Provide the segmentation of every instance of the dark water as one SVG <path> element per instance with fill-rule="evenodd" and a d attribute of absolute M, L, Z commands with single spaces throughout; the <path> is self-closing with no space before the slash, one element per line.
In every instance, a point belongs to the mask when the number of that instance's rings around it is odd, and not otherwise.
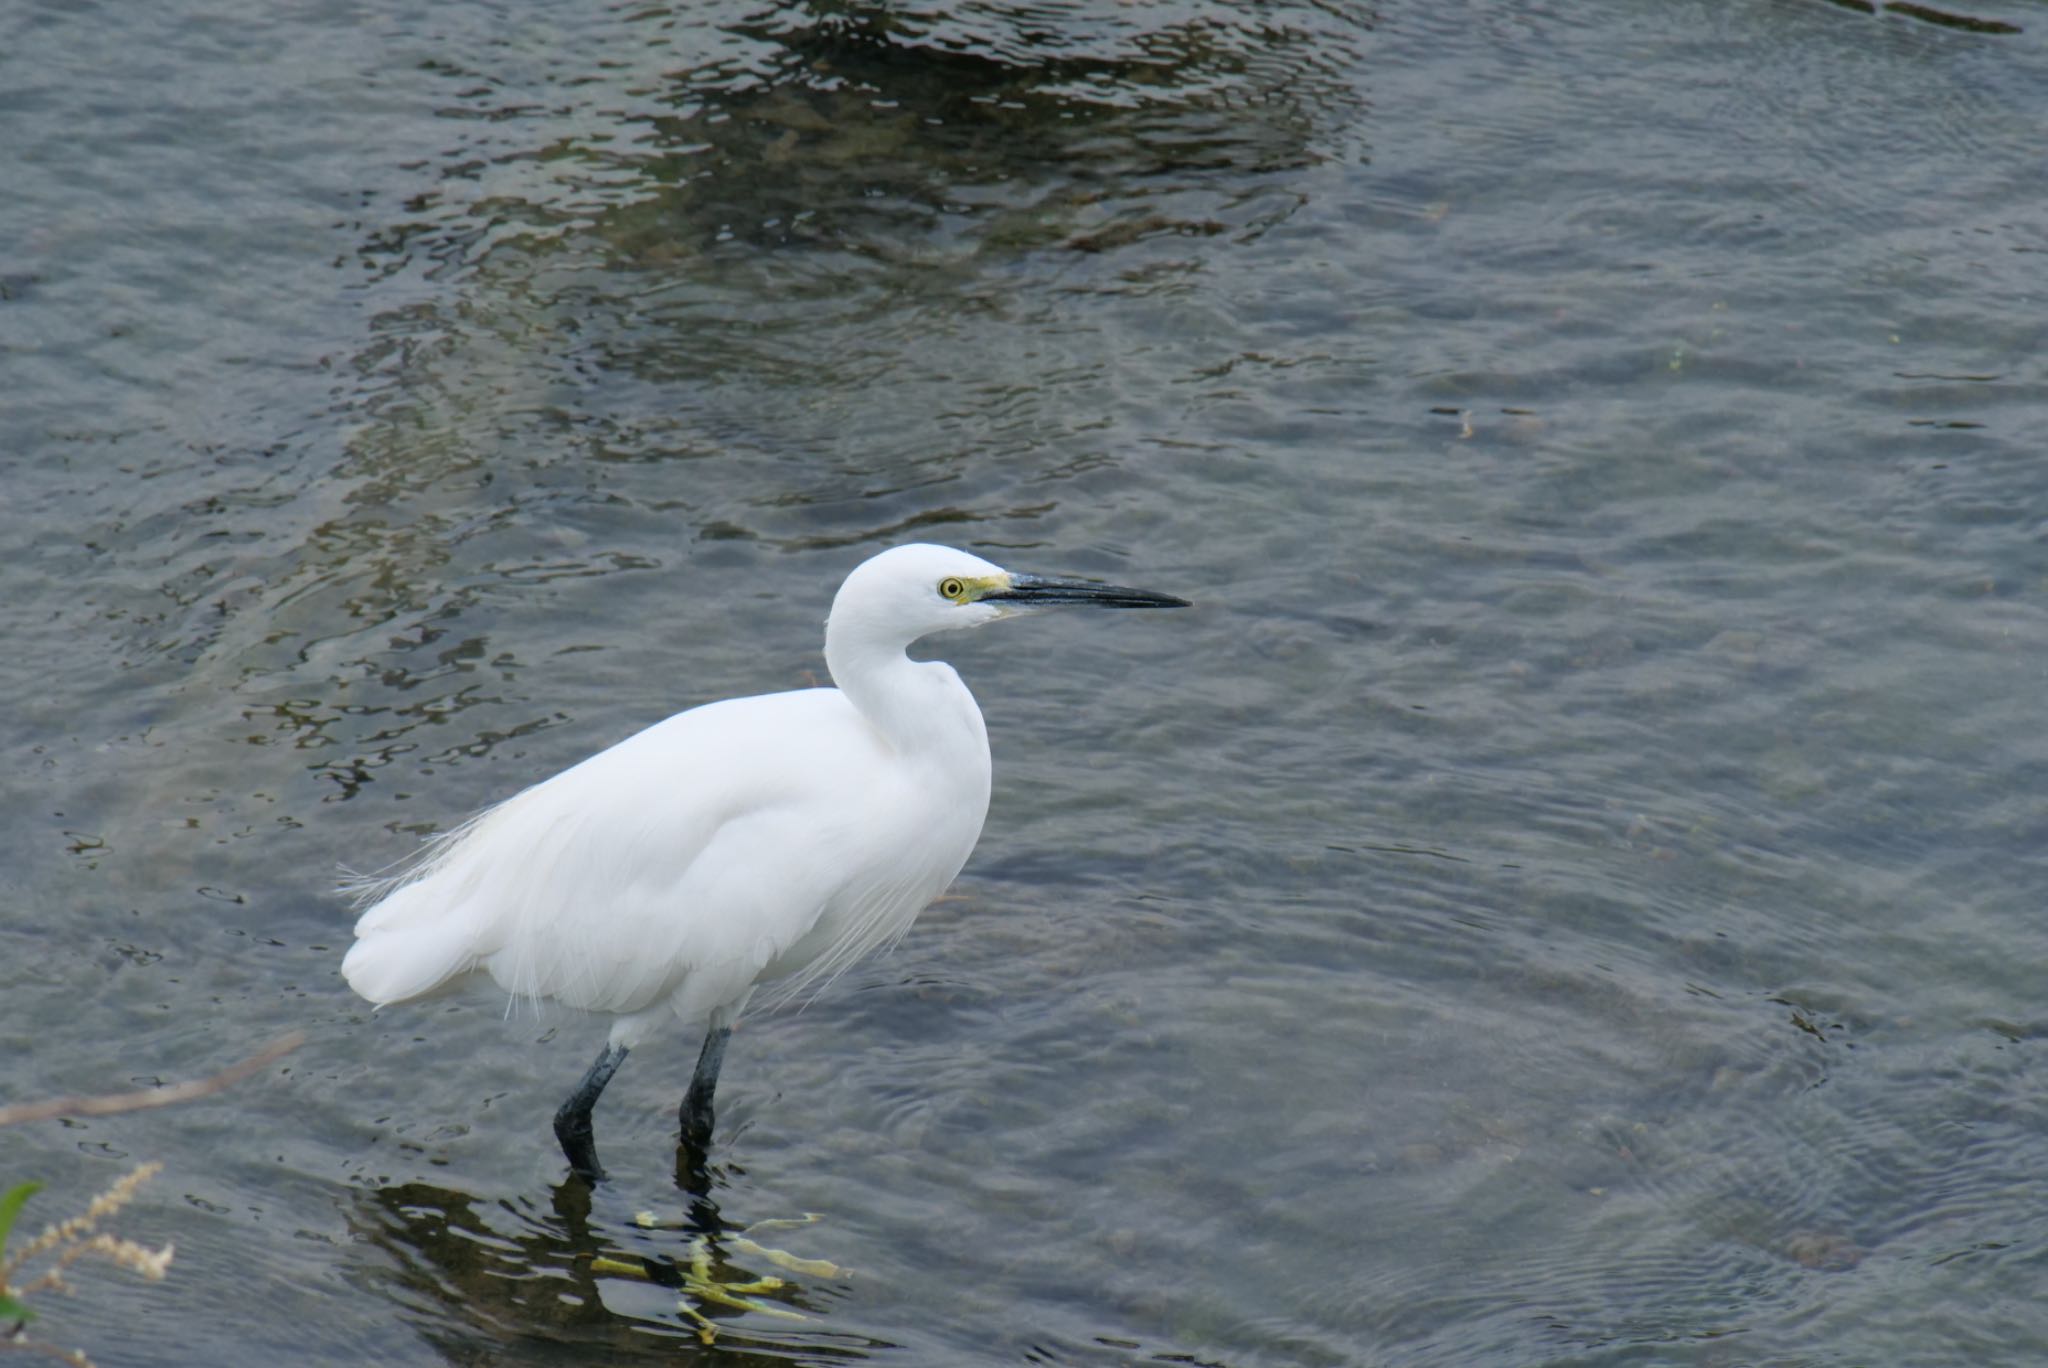
<path fill-rule="evenodd" d="M 33 1213 L 55 1218 L 141 1158 L 167 1167 L 120 1228 L 179 1248 L 168 1283 L 91 1275 L 38 1328 L 111 1364 L 676 1362 L 700 1344 L 680 1291 L 618 1271 L 638 1259 L 686 1281 L 696 1231 L 713 1279 L 787 1278 L 766 1300 L 806 1320 L 707 1302 L 721 1355 L 902 1364 L 1994 1364 L 2048 1359 L 2048 1147 L 2042 966 L 2048 959 L 2048 385 L 2048 13 L 2017 0 L 1972 5 L 2009 34 L 1843 4 L 1043 4 L 16 7 L 0 21 L 0 296 L 6 910 L 0 921 L 6 1096 L 115 1089 L 206 1074 L 299 1027 L 310 1041 L 263 1079 L 186 1108 L 0 1131 L 0 1181 L 47 1180 Z M 506 1011 L 489 993 L 369 1016 L 335 975 L 350 919 L 332 876 L 398 859 L 424 834 L 683 705 L 816 680 L 819 621 L 839 576 L 871 549 L 909 538 L 1189 594 L 1199 611 L 1132 622 L 1045 620 L 944 643 L 988 712 L 999 777 L 987 835 L 950 901 L 807 1008 L 749 1019 L 730 1055 L 708 1197 L 675 1186 L 672 1113 L 695 1042 L 639 1050 L 598 1115 L 613 1184 L 567 1186 L 546 1123 L 602 1028 Z M 754 1240 L 839 1269 L 782 1268 L 729 1232 L 814 1212 Z"/>

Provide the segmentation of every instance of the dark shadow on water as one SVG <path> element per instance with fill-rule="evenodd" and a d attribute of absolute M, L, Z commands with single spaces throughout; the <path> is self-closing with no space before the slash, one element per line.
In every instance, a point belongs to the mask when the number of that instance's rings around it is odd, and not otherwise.
<path fill-rule="evenodd" d="M 1905 0 L 1887 0 L 1881 4 L 1876 0 L 1825 0 L 1836 7 L 1874 16 L 1883 11 L 1937 26 L 1984 34 L 2003 35 L 2017 34 L 2023 31 L 2021 26 L 2003 21 L 1983 18 L 1949 10 L 1938 9 Z"/>
<path fill-rule="evenodd" d="M 311 642 L 266 626 L 265 660 L 286 671 L 314 644 L 337 658 L 330 688 L 275 690 L 248 707 L 253 733 L 302 750 L 336 802 L 521 744 L 565 720 L 542 706 L 499 720 L 527 662 L 489 631 L 496 610 L 576 580 L 647 574 L 693 537 L 812 549 L 925 536 L 966 541 L 995 525 L 1017 540 L 1060 505 L 1055 493 L 1080 459 L 1110 469 L 1124 457 L 1067 441 L 1068 410 L 1008 348 L 1017 319 L 1072 296 L 1170 295 L 1300 213 L 1321 167 L 1362 158 L 1368 109 L 1356 78 L 1373 11 L 1308 3 L 1158 7 L 819 3 L 741 10 L 656 4 L 585 21 L 522 76 L 554 94 L 530 99 L 483 55 L 426 37 L 435 54 L 414 78 L 448 132 L 448 150 L 371 195 L 346 278 L 373 313 L 364 345 L 342 364 L 334 425 L 349 431 L 334 501 L 266 595 L 236 602 L 251 622 L 288 600 L 305 623 L 344 623 L 359 640 Z M 909 413 L 933 406 L 957 414 L 921 445 L 881 431 L 840 456 L 826 451 L 847 406 L 880 391 Z M 657 537 L 625 535 L 600 507 L 627 510 Z M 639 470 L 693 463 L 688 481 Z"/>
<path fill-rule="evenodd" d="M 553 1359 L 671 1362 L 695 1348 L 718 1353 L 721 1363 L 849 1362 L 890 1347 L 867 1338 L 831 1332 L 821 1318 L 845 1281 L 845 1271 L 819 1256 L 818 1221 L 807 1214 L 740 1223 L 725 1217 L 711 1191 L 728 1177 L 700 1154 L 679 1150 L 678 1167 L 692 1178 L 679 1209 L 645 1210 L 615 1183 L 593 1186 L 574 1176 L 552 1187 L 545 1198 L 479 1195 L 416 1181 L 363 1192 L 347 1217 L 356 1238 L 388 1255 L 389 1269 L 378 1274 L 418 1332 L 452 1363 L 497 1362 L 515 1350 L 520 1362 Z"/>

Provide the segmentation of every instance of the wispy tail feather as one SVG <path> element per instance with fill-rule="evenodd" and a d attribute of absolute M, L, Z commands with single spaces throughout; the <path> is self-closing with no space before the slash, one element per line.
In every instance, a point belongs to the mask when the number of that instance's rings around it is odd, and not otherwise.
<path fill-rule="evenodd" d="M 357 994 L 379 1006 L 414 999 L 431 993 L 477 968 L 475 937 L 462 918 L 445 914 L 427 917 L 414 916 L 404 889 L 364 913 L 356 928 L 357 939 L 342 962 L 342 976 Z"/>

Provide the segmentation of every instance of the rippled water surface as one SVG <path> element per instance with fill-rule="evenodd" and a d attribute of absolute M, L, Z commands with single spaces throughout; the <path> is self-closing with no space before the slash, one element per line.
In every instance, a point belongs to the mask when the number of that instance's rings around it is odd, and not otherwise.
<path fill-rule="evenodd" d="M 1136 3 L 76 6 L 26 2 L 0 19 L 0 300 L 4 810 L 0 1036 L 8 1101 L 200 1077 L 299 1027 L 308 1043 L 254 1081 L 185 1107 L 0 1130 L 0 1182 L 47 1181 L 30 1213 L 53 1219 L 143 1158 L 166 1166 L 119 1228 L 178 1248 L 167 1283 L 85 1272 L 36 1329 L 107 1364 L 670 1363 L 706 1353 L 799 1362 L 1298 1365 L 2029 1363 L 2048 1360 L 2048 1008 L 2048 384 L 2048 10 L 2016 0 L 1940 9 L 1831 3 Z M 998 773 L 988 830 L 964 877 L 894 953 L 734 1038 L 708 1181 L 676 1181 L 673 1114 L 695 1042 L 639 1049 L 598 1113 L 611 1184 L 568 1183 L 546 1123 L 603 1032 L 478 993 L 371 1015 L 336 976 L 351 917 L 332 883 L 684 705 L 820 680 L 819 623 L 840 576 L 871 550 L 913 538 L 1188 595 L 1193 613 L 1045 619 L 941 643 L 987 711 Z M 786 1284 L 723 1305 L 706 1289 L 770 1275 Z"/>

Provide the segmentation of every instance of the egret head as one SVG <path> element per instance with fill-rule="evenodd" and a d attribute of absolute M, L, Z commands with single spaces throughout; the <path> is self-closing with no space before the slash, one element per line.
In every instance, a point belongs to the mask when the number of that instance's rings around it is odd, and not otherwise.
<path fill-rule="evenodd" d="M 1037 608 L 1061 605 L 1132 608 L 1187 606 L 1186 601 L 1167 595 L 1085 581 L 1014 573 L 981 558 L 953 548 L 929 544 L 909 544 L 881 552 L 852 570 L 835 598 L 829 622 L 833 628 L 890 637 L 903 644 L 936 632 L 976 626 Z"/>

